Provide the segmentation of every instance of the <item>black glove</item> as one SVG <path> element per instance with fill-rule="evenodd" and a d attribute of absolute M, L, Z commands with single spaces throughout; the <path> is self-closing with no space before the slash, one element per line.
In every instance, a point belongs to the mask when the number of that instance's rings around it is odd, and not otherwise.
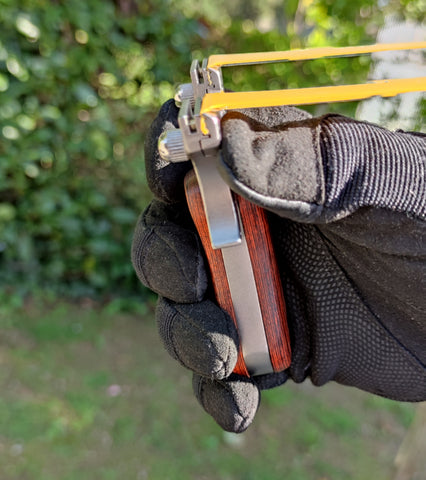
<path fill-rule="evenodd" d="M 218 167 L 233 190 L 270 211 L 269 220 L 285 294 L 292 347 L 292 364 L 286 372 L 247 379 L 231 373 L 237 358 L 238 338 L 232 321 L 212 300 L 201 247 L 184 201 L 183 178 L 191 163 L 169 165 L 158 156 L 157 139 L 162 131 L 177 127 L 177 109 L 170 100 L 162 108 L 150 131 L 146 145 L 146 162 L 148 182 L 156 198 L 141 216 L 135 234 L 132 252 L 133 263 L 140 280 L 159 295 L 157 318 L 160 334 L 168 351 L 185 366 L 194 372 L 194 391 L 199 401 L 225 430 L 241 432 L 251 423 L 259 404 L 260 390 L 281 384 L 289 377 L 299 383 L 309 376 L 316 386 L 332 380 L 397 400 L 426 401 L 426 356 L 425 235 L 426 199 L 425 176 L 426 146 L 425 135 L 400 132 L 393 133 L 377 126 L 334 115 L 312 119 L 303 111 L 292 108 L 269 108 L 228 113 L 222 120 L 222 161 Z"/>

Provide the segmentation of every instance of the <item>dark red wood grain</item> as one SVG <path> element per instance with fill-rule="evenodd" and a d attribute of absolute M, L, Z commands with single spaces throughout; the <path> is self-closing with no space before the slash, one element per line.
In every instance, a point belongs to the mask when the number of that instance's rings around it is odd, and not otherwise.
<path fill-rule="evenodd" d="M 236 205 L 239 209 L 253 268 L 257 291 L 273 370 L 277 372 L 284 370 L 290 365 L 291 355 L 288 329 L 287 325 L 285 303 L 265 212 L 260 208 L 239 196 L 235 195 Z M 188 205 L 207 257 L 217 302 L 231 317 L 238 328 L 221 251 L 212 249 L 205 215 L 201 197 L 195 174 L 192 170 L 185 178 L 185 188 Z M 238 359 L 234 372 L 242 375 L 249 376 L 240 347 Z"/>
<path fill-rule="evenodd" d="M 261 208 L 239 196 L 235 194 L 235 200 L 239 209 L 253 269 L 256 285 L 269 351 L 272 367 L 276 373 L 289 367 L 291 360 L 291 351 L 285 303 L 280 276 L 277 265 L 265 211 Z"/>

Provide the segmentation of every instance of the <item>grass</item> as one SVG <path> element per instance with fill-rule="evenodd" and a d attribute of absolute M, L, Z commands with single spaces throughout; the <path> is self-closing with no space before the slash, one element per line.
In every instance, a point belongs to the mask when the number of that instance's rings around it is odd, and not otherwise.
<path fill-rule="evenodd" d="M 393 460 L 414 414 L 414 406 L 390 401 L 336 385 L 317 388 L 308 383 L 297 385 L 291 384 L 264 393 L 260 409 L 253 425 L 242 435 L 225 434 L 201 409 L 192 395 L 190 374 L 168 357 L 159 343 L 150 307 L 140 314 L 119 314 L 115 310 L 87 304 L 73 305 L 59 301 L 34 299 L 24 304 L 13 298 L 4 299 L 0 311 L 0 458 L 1 480 L 179 480 L 183 479 L 210 480 L 341 480 L 390 479 L 394 472 Z"/>

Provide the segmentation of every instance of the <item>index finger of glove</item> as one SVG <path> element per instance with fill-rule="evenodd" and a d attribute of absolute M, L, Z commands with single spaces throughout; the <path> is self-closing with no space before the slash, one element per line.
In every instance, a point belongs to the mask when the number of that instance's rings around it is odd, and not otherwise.
<path fill-rule="evenodd" d="M 158 115 L 152 124 L 148 132 L 145 143 L 145 164 L 147 181 L 150 189 L 157 199 L 170 204 L 183 200 L 184 198 L 183 180 L 185 175 L 191 167 L 191 162 L 171 163 L 161 158 L 158 149 L 158 139 L 163 132 L 179 128 L 177 119 L 179 111 L 175 104 L 174 100 L 170 99 L 162 106 Z"/>

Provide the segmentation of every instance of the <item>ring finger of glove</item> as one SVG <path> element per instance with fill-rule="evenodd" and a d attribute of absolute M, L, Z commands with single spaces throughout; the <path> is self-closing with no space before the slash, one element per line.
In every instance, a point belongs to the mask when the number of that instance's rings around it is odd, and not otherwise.
<path fill-rule="evenodd" d="M 168 353 L 187 368 L 203 376 L 216 379 L 222 379 L 228 377 L 232 372 L 236 364 L 238 353 L 238 338 L 236 329 L 230 318 L 225 312 L 212 302 L 208 300 L 191 304 L 184 304 L 174 303 L 160 296 L 157 306 L 156 315 L 159 332 Z"/>

